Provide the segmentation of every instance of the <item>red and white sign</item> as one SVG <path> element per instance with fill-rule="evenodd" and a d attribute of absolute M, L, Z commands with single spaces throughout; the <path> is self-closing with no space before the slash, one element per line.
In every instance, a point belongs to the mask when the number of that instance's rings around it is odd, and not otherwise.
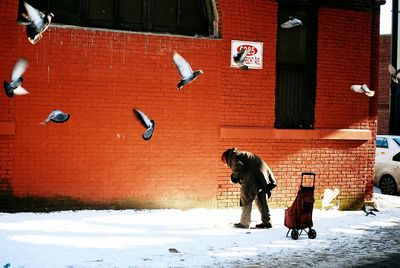
<path fill-rule="evenodd" d="M 248 53 L 243 63 L 248 66 L 249 69 L 262 69 L 263 57 L 263 43 L 261 42 L 244 41 L 232 40 L 231 43 L 231 67 L 238 67 L 236 63 L 234 62 L 233 57 L 237 55 L 237 53 L 241 51 L 243 49 L 247 49 Z"/>

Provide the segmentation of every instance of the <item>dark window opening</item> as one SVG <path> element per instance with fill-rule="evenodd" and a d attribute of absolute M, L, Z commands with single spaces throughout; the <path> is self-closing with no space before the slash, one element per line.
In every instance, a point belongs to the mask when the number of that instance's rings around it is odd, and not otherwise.
<path fill-rule="evenodd" d="M 315 121 L 316 76 L 317 38 L 317 7 L 308 4 L 300 5 L 279 1 L 278 14 L 277 47 L 276 70 L 276 86 L 275 109 L 275 128 L 300 129 L 313 129 Z M 302 21 L 303 26 L 298 26 L 291 28 L 282 28 L 280 25 L 288 20 L 290 15 Z"/>
<path fill-rule="evenodd" d="M 400 162 L 400 153 L 399 153 L 395 155 L 394 155 L 392 159 L 393 161 Z"/>
<path fill-rule="evenodd" d="M 211 0 L 59 0 L 55 1 L 47 0 L 32 0 L 27 2 L 37 9 L 49 11 L 55 14 L 53 20 L 55 23 L 71 25 L 123 30 L 178 34 L 193 36 L 214 36 L 214 17 Z M 18 18 L 21 22 L 26 20 L 20 14 L 26 12 L 22 0 L 19 0 L 19 13 Z"/>

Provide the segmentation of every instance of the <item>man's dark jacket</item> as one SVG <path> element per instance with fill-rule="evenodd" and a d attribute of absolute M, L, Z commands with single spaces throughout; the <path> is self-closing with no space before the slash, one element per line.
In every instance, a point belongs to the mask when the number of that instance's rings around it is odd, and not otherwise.
<path fill-rule="evenodd" d="M 261 158 L 254 154 L 249 152 L 240 151 L 236 148 L 225 150 L 224 154 L 227 164 L 232 171 L 231 180 L 234 184 L 238 182 L 244 187 L 249 199 L 251 200 L 261 191 L 265 193 L 269 194 L 272 189 L 276 187 L 276 181 L 274 176 L 271 170 L 265 162 Z"/>

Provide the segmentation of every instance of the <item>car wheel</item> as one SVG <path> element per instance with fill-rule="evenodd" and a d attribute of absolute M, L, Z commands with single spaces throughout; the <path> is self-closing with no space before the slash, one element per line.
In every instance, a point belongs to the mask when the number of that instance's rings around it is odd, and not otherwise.
<path fill-rule="evenodd" d="M 397 185 L 395 181 L 391 176 L 387 175 L 386 175 L 382 177 L 380 181 L 379 186 L 381 190 L 382 194 L 395 195 L 397 194 Z"/>

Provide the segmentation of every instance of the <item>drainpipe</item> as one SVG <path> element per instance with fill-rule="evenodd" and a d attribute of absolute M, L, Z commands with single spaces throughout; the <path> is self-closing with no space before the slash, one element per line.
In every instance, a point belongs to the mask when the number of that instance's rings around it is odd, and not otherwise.
<path fill-rule="evenodd" d="M 389 129 L 389 135 L 400 135 L 400 84 L 394 83 L 391 79 L 390 89 L 391 87 L 390 100 L 390 106 Z M 392 30 L 391 63 L 396 69 L 400 68 L 398 53 L 400 51 L 399 46 L 399 39 L 398 41 L 399 33 L 399 21 L 398 17 L 399 11 L 399 4 L 400 0 L 393 0 L 392 5 Z"/>

